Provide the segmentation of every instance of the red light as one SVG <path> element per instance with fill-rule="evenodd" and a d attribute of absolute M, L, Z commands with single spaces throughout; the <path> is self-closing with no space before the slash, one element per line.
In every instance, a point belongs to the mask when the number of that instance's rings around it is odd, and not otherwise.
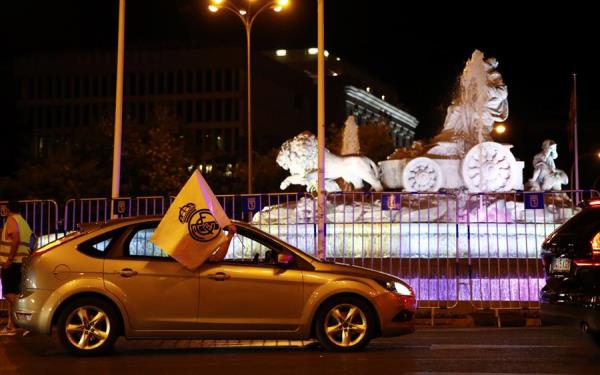
<path fill-rule="evenodd" d="M 592 251 L 592 258 L 595 259 L 600 259 L 600 232 L 598 232 L 592 239 L 590 242 Z"/>
<path fill-rule="evenodd" d="M 574 260 L 575 265 L 579 267 L 600 267 L 600 261 L 595 261 L 591 259 L 578 259 Z"/>
<path fill-rule="evenodd" d="M 593 200 L 589 202 L 589 206 L 592 207 L 600 207 L 600 200 Z"/>

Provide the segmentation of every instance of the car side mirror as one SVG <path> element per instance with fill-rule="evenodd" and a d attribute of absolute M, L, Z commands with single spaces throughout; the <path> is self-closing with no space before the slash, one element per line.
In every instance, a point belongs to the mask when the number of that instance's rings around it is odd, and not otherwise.
<path fill-rule="evenodd" d="M 288 266 L 293 260 L 293 256 L 289 254 L 278 254 L 277 257 L 277 264 L 283 266 Z"/>

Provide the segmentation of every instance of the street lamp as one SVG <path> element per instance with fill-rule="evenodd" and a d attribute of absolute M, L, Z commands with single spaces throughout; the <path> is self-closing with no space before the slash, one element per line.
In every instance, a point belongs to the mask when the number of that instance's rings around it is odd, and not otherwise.
<path fill-rule="evenodd" d="M 237 15 L 244 25 L 246 33 L 246 64 L 247 70 L 246 74 L 247 86 L 247 130 L 248 174 L 248 194 L 252 194 L 252 179 L 253 175 L 252 162 L 252 116 L 251 93 L 251 30 L 256 17 L 266 9 L 269 8 L 278 13 L 288 5 L 289 0 L 271 0 L 261 5 L 257 4 L 255 0 L 247 0 L 246 7 L 240 7 L 231 0 L 210 0 L 209 11 L 216 12 L 222 9 L 228 10 Z"/>
<path fill-rule="evenodd" d="M 493 129 L 498 135 L 503 135 L 506 131 L 507 129 L 504 123 L 499 123 L 495 125 Z"/>

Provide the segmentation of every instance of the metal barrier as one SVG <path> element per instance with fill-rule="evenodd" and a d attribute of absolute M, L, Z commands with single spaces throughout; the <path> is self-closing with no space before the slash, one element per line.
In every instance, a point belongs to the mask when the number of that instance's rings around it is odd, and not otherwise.
<path fill-rule="evenodd" d="M 66 202 L 63 217 L 64 223 L 63 227 L 65 233 L 71 231 L 76 230 L 78 225 L 82 223 L 101 222 L 107 222 L 110 218 L 110 211 L 111 198 L 83 198 L 81 199 L 71 199 Z"/>
<path fill-rule="evenodd" d="M 576 204 L 580 200 L 600 196 L 597 191 L 563 191 L 542 193 L 522 192 L 466 194 L 428 193 L 332 193 L 327 195 L 326 216 L 326 239 L 328 259 L 378 270 L 399 276 L 409 282 L 417 294 L 419 307 L 431 310 L 456 307 L 460 301 L 468 302 L 476 309 L 510 309 L 537 308 L 538 293 L 544 282 L 543 268 L 540 262 L 539 249 L 545 237 L 579 210 Z M 222 195 L 216 196 L 230 218 L 248 222 L 313 255 L 317 255 L 317 199 L 306 193 L 274 193 L 247 195 Z M 109 221 L 112 204 L 117 217 L 164 214 L 175 197 L 152 196 L 145 197 L 111 199 L 107 198 L 69 199 L 61 212 L 57 203 L 51 200 L 20 201 L 25 219 L 45 242 L 56 239 L 59 233 L 75 230 L 80 223 Z"/>
<path fill-rule="evenodd" d="M 420 308 L 452 308 L 458 304 L 458 264 L 457 239 L 455 231 L 456 212 L 453 208 L 457 198 L 451 194 L 439 193 L 376 193 L 368 194 L 346 193 L 328 194 L 327 231 L 327 255 L 334 260 L 382 271 L 399 276 L 410 283 L 418 297 Z"/>

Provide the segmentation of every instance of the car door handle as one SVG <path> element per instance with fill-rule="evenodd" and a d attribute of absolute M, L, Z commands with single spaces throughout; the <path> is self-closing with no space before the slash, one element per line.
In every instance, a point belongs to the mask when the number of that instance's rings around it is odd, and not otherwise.
<path fill-rule="evenodd" d="M 215 274 L 209 274 L 207 277 L 210 279 L 218 281 L 223 281 L 228 279 L 231 277 L 227 274 L 222 272 L 219 272 Z"/>
<path fill-rule="evenodd" d="M 122 277 L 130 277 L 134 276 L 138 274 L 137 271 L 134 270 L 129 268 L 127 268 L 120 270 L 119 273 Z"/>

